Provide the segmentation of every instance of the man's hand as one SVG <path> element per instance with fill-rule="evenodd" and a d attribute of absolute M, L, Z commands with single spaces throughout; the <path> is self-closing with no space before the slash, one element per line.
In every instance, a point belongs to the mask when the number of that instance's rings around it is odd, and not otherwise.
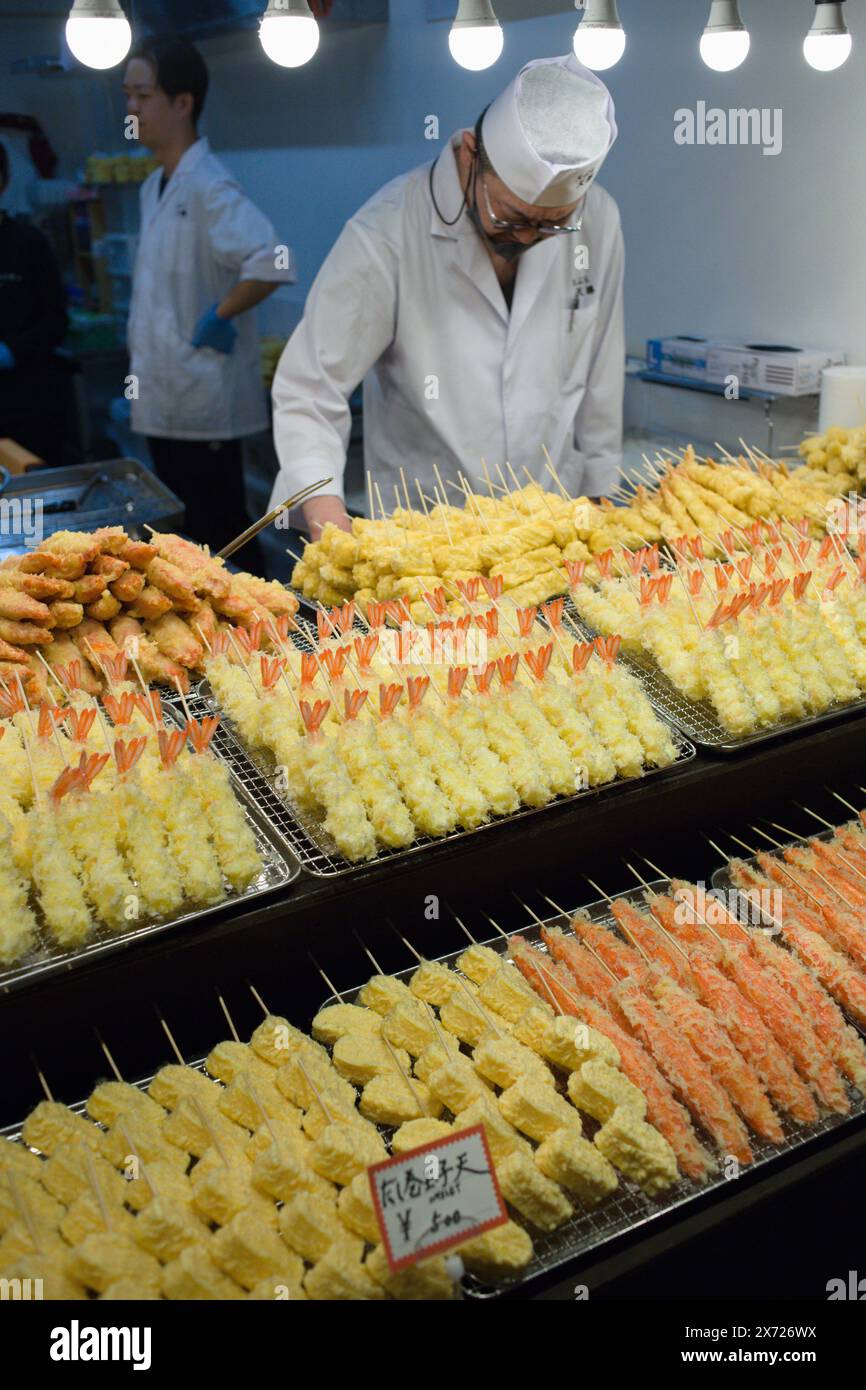
<path fill-rule="evenodd" d="M 351 532 L 351 521 L 341 498 L 334 496 L 313 497 L 302 505 L 302 511 L 312 541 L 317 541 L 320 537 L 323 528 L 328 522 L 347 532 Z"/>

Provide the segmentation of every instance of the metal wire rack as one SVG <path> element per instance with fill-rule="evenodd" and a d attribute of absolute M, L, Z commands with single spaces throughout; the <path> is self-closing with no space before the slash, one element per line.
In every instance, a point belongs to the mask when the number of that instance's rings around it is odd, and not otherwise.
<path fill-rule="evenodd" d="M 464 1277 L 464 1292 L 470 1298 L 491 1299 L 512 1288 L 524 1287 L 581 1256 L 596 1250 L 624 1232 L 635 1230 L 726 1186 L 730 1179 L 720 1174 L 701 1184 L 682 1177 L 658 1198 L 647 1197 L 638 1186 L 621 1175 L 618 1190 L 594 1209 L 577 1209 L 569 1220 L 552 1233 L 537 1231 L 513 1210 L 510 1216 L 530 1232 L 535 1250 L 532 1261 L 518 1280 L 490 1286 L 470 1275 Z M 780 1117 L 785 1138 L 776 1146 L 749 1135 L 754 1161 L 744 1172 L 764 1168 L 866 1113 L 866 1099 L 854 1086 L 848 1086 L 851 1110 L 847 1115 L 827 1114 L 810 1126 L 797 1125 L 786 1116 Z M 541 936 L 542 926 L 565 926 L 574 910 L 569 909 L 568 917 L 549 915 L 516 930 L 521 936 L 546 952 Z M 615 931 L 623 941 L 607 900 L 598 900 L 584 909 L 592 920 Z M 646 906 L 640 889 L 616 895 L 620 899 L 640 909 Z M 481 943 L 505 954 L 506 944 L 500 935 Z M 589 1117 L 582 1115 L 586 1137 L 591 1138 L 599 1125 Z M 441 963 L 456 969 L 461 950 L 439 958 Z M 668 891 L 670 880 L 656 879 L 647 886 L 661 893 Z M 417 967 L 413 965 L 393 974 L 407 983 Z M 360 987 L 343 992 L 340 997 L 347 1002 L 356 1002 Z M 712 1152 L 712 1140 L 706 1140 Z M 386 1139 L 391 1131 L 383 1130 Z"/>
<path fill-rule="evenodd" d="M 231 719 L 223 713 L 205 680 L 186 699 L 193 718 L 220 713 L 221 721 L 211 746 L 228 764 L 242 783 L 259 803 L 280 834 L 289 845 L 307 872 L 320 877 L 342 876 L 380 863 L 401 860 L 441 844 L 450 844 L 497 826 L 541 815 L 553 808 L 587 798 L 594 799 L 623 786 L 667 774 L 696 755 L 695 747 L 667 720 L 677 752 L 676 761 L 668 767 L 647 769 L 641 778 L 618 778 L 612 782 L 559 797 L 541 808 L 525 808 L 515 813 L 490 820 L 475 830 L 456 831 L 436 839 L 421 835 L 408 847 L 394 850 L 382 849 L 372 858 L 354 866 L 344 859 L 319 820 L 295 805 L 275 786 L 277 763 L 271 754 L 264 750 L 248 751 Z"/>
<path fill-rule="evenodd" d="M 226 896 L 221 902 L 212 906 L 183 911 L 165 919 L 150 919 L 142 925 L 120 934 L 97 922 L 92 938 L 80 949 L 63 949 L 52 941 L 46 929 L 37 903 L 34 907 L 40 938 L 37 948 L 22 963 L 0 970 L 0 994 L 7 994 L 26 983 L 77 967 L 101 957 L 129 949 L 144 940 L 167 932 L 180 930 L 226 907 L 241 902 L 246 905 L 293 882 L 300 875 L 300 865 L 288 844 L 284 842 L 237 775 L 230 769 L 233 787 L 255 839 L 263 864 L 262 872 L 240 893 L 226 883 Z M 175 712 L 166 706 L 167 712 Z"/>
<path fill-rule="evenodd" d="M 822 712 L 799 719 L 787 718 L 753 733 L 735 737 L 722 725 L 709 700 L 696 701 L 689 699 L 678 690 L 650 656 L 621 651 L 619 658 L 640 680 L 654 709 L 669 722 L 674 724 L 697 746 L 718 754 L 736 755 L 745 749 L 766 743 L 793 732 L 809 732 L 818 727 L 857 713 L 866 713 L 866 698 L 852 702 L 833 704 Z M 590 641 L 601 634 L 581 617 L 570 594 L 564 607 L 570 619 Z"/>

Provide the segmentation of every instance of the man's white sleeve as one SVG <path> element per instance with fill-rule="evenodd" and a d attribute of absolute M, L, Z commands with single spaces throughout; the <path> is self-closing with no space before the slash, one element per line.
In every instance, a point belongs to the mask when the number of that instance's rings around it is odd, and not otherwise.
<path fill-rule="evenodd" d="M 239 280 L 257 280 L 270 283 L 290 283 L 294 277 L 285 243 L 280 243 L 270 221 L 232 180 L 225 179 L 209 185 L 205 194 L 205 204 L 208 238 L 215 258 L 219 264 L 235 272 Z"/>
<path fill-rule="evenodd" d="M 587 378 L 585 394 L 576 416 L 574 437 L 575 447 L 582 457 L 583 471 L 581 486 L 584 493 L 590 496 L 607 495 L 616 484 L 622 461 L 622 431 L 625 366 L 625 343 L 623 293 L 624 271 L 624 246 L 618 210 L 613 206 L 611 227 L 604 238 L 604 266 L 596 286 L 599 302 L 593 355 Z"/>
<path fill-rule="evenodd" d="M 350 396 L 395 338 L 397 291 L 397 256 L 394 246 L 380 233 L 355 219 L 348 224 L 321 268 L 308 297 L 304 317 L 284 350 L 273 382 L 274 438 L 281 469 L 270 501 L 273 507 L 309 484 L 329 476 L 335 480 L 318 495 L 344 496 L 343 477 L 351 429 Z"/>

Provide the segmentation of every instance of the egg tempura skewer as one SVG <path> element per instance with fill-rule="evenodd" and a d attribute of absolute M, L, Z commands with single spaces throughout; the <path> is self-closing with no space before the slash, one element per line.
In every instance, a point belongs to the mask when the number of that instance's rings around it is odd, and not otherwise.
<path fill-rule="evenodd" d="M 35 946 L 37 938 L 37 924 L 28 902 L 27 883 L 19 871 L 14 859 L 12 848 L 12 827 L 4 815 L 0 814 L 0 963 L 10 964 L 24 956 Z M 0 725 L 0 741 L 6 733 L 6 728 Z"/>
<path fill-rule="evenodd" d="M 30 869 L 47 929 L 58 944 L 64 947 L 79 947 L 89 938 L 94 928 L 75 859 L 66 846 L 59 830 L 56 807 L 64 795 L 79 783 L 80 775 L 78 769 L 64 771 L 56 781 L 46 804 L 39 788 L 29 746 L 25 739 L 25 750 L 30 764 L 36 802 L 34 808 L 28 814 Z"/>
<path fill-rule="evenodd" d="M 209 745 L 219 723 L 218 717 L 203 720 L 200 725 L 188 716 L 187 737 L 196 752 L 183 766 L 184 780 L 203 811 L 221 870 L 235 891 L 242 892 L 262 871 L 262 861 L 252 830 L 232 790 L 227 769 L 209 752 Z"/>

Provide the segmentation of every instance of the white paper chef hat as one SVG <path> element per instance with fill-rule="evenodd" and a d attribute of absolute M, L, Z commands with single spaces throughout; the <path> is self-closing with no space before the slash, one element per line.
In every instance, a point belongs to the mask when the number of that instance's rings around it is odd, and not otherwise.
<path fill-rule="evenodd" d="M 497 175 L 520 200 L 533 206 L 562 207 L 579 200 L 594 180 L 617 135 L 613 100 L 601 79 L 571 55 L 529 62 L 485 112 L 482 123 L 483 146 Z"/>

